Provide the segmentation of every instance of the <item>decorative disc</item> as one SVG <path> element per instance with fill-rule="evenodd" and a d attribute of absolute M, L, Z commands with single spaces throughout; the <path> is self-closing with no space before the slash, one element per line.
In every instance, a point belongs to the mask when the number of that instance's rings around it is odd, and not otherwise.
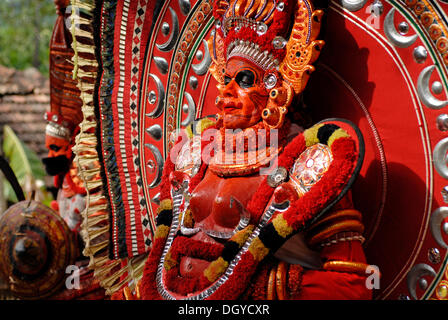
<path fill-rule="evenodd" d="M 24 299 L 40 299 L 48 297 L 55 293 L 63 283 L 66 267 L 74 262 L 75 256 L 75 243 L 72 234 L 63 220 L 55 211 L 36 201 L 22 201 L 10 207 L 0 218 L 0 276 L 10 285 L 10 289 L 13 294 Z"/>
<path fill-rule="evenodd" d="M 316 144 L 306 149 L 300 156 L 293 167 L 291 175 L 291 179 L 295 184 L 301 194 L 308 192 L 311 188 L 328 170 L 333 158 L 329 147 L 322 144 Z"/>

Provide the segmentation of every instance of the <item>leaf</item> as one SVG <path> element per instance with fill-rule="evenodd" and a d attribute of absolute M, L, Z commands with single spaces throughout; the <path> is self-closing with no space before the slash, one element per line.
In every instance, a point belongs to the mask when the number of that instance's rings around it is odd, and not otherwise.
<path fill-rule="evenodd" d="M 18 180 L 23 189 L 25 185 L 38 180 L 43 180 L 46 174 L 42 163 L 36 153 L 23 143 L 9 126 L 5 124 L 4 128 L 3 149 L 3 154 L 8 161 Z M 12 202 L 17 202 L 17 198 L 12 188 L 6 180 L 4 184 L 5 199 Z M 35 186 L 35 183 L 31 184 Z"/>

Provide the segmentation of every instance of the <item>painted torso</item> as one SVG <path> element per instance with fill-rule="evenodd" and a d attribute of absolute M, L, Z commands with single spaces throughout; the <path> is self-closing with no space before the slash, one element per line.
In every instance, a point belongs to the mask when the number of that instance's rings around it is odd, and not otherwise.
<path fill-rule="evenodd" d="M 219 240 L 212 237 L 203 232 L 203 230 L 222 232 L 232 232 L 241 220 L 241 212 L 237 205 L 231 205 L 231 198 L 235 199 L 245 207 L 256 191 L 261 182 L 265 177 L 257 174 L 252 176 L 232 177 L 219 177 L 209 169 L 202 180 L 193 191 L 190 201 L 190 207 L 194 221 L 194 227 L 203 229 L 196 234 L 191 238 L 207 242 L 219 242 Z M 182 276 L 199 276 L 209 263 L 206 261 L 189 257 L 184 257 L 181 262 L 180 267 L 180 272 Z"/>
<path fill-rule="evenodd" d="M 235 228 L 240 220 L 240 212 L 237 207 L 230 204 L 232 196 L 242 204 L 246 205 L 254 193 L 264 177 L 264 176 L 257 175 L 238 177 L 220 177 L 209 170 L 193 192 L 190 202 L 190 208 L 192 209 L 195 225 L 207 229 L 226 232 L 231 231 Z"/>

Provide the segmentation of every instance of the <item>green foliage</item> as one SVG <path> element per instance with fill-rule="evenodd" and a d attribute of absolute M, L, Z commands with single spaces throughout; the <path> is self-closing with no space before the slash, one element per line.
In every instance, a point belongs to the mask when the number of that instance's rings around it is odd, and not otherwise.
<path fill-rule="evenodd" d="M 3 149 L 3 154 L 9 163 L 17 178 L 19 183 L 24 190 L 25 196 L 29 196 L 32 191 L 37 191 L 39 200 L 43 201 L 45 204 L 51 201 L 50 196 L 39 185 L 43 186 L 43 180 L 46 174 L 42 163 L 36 153 L 29 148 L 21 141 L 10 127 L 6 125 L 4 126 Z M 10 184 L 5 179 L 4 184 L 4 193 L 6 201 L 17 202 L 17 198 Z"/>
<path fill-rule="evenodd" d="M 33 66 L 37 68 L 44 74 L 48 74 L 49 62 L 49 45 L 55 21 L 57 16 L 53 0 L 0 0 L 0 64 L 9 67 L 22 70 Z"/>

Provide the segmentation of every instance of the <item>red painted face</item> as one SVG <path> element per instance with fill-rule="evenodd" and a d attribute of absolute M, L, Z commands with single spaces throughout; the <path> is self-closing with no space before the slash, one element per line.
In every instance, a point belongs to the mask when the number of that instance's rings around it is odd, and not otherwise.
<path fill-rule="evenodd" d="M 46 146 L 49 151 L 48 153 L 48 157 L 50 158 L 57 157 L 62 155 L 67 157 L 67 159 L 71 159 L 72 155 L 72 151 L 71 149 L 70 142 L 66 140 L 61 138 L 57 138 L 49 135 L 46 135 Z"/>
<path fill-rule="evenodd" d="M 269 94 L 263 83 L 263 77 L 264 71 L 256 66 L 242 59 L 232 58 L 227 63 L 225 75 L 225 84 L 217 86 L 220 92 L 218 99 L 217 106 L 221 111 L 223 122 L 223 127 L 231 129 L 243 129 L 251 127 L 258 123 L 261 119 L 261 112 L 265 107 L 268 100 Z"/>

